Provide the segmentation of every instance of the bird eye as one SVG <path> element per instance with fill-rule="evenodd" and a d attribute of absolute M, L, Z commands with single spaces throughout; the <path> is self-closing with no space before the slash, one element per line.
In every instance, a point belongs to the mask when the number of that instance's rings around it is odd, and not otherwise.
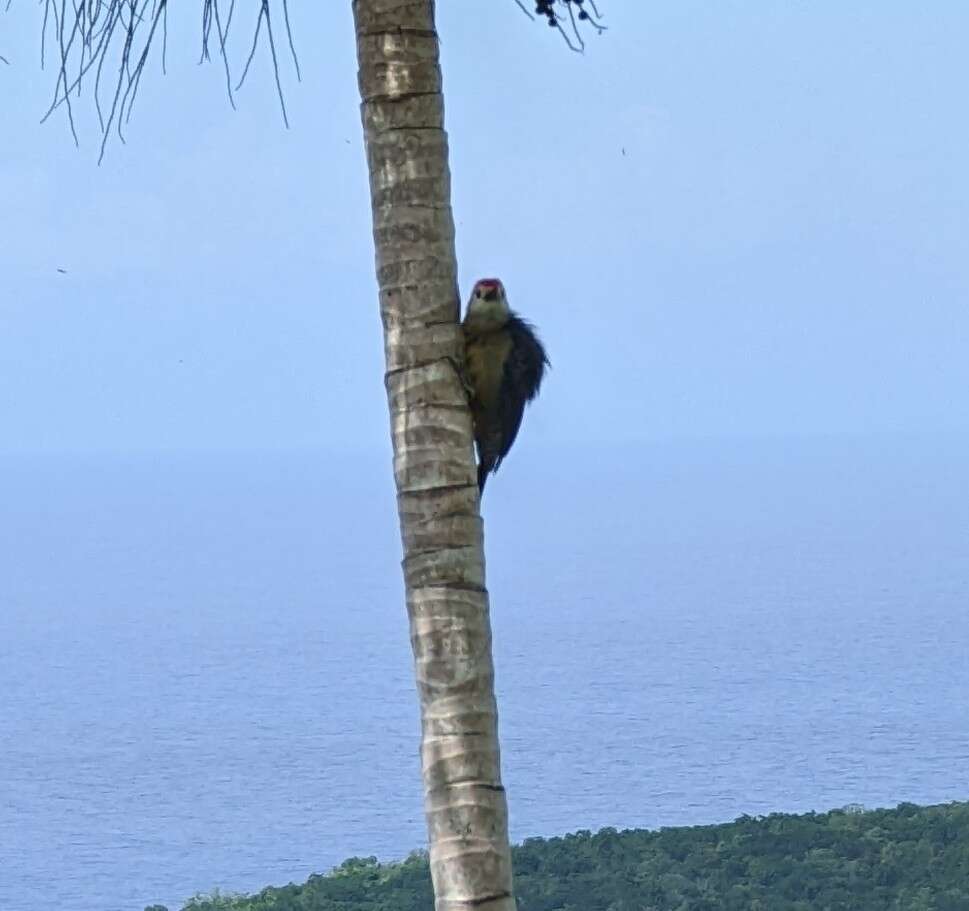
<path fill-rule="evenodd" d="M 476 289 L 475 292 L 475 297 L 477 298 L 481 298 L 481 293 L 480 289 Z"/>

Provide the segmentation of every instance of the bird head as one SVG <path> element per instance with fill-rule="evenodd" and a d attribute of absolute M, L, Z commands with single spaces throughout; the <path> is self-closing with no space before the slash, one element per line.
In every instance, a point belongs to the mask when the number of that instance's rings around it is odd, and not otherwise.
<path fill-rule="evenodd" d="M 504 287 L 500 280 L 493 278 L 479 279 L 475 284 L 467 307 L 466 322 L 470 322 L 480 327 L 491 326 L 499 327 L 507 321 L 509 314 L 509 308 Z"/>

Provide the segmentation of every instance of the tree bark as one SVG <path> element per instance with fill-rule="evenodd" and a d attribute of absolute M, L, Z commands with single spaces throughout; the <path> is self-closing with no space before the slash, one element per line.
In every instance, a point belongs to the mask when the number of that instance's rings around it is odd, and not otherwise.
<path fill-rule="evenodd" d="M 505 791 L 501 783 L 488 598 L 484 574 L 483 527 L 480 515 L 470 414 L 459 370 L 464 358 L 450 194 L 447 137 L 443 127 L 443 101 L 433 0 L 353 0 L 362 112 L 370 179 L 377 275 L 385 340 L 386 382 L 390 413 L 407 604 L 422 718 L 421 759 L 436 911 L 514 911 Z"/>

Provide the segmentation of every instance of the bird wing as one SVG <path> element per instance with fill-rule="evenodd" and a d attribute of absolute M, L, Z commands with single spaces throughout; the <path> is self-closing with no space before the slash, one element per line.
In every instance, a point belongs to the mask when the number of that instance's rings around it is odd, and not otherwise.
<path fill-rule="evenodd" d="M 525 404 L 533 399 L 538 393 L 548 361 L 544 348 L 530 324 L 513 314 L 506 325 L 511 341 L 511 347 L 504 368 L 499 399 L 501 434 L 501 443 L 498 457 L 492 470 L 496 470 L 516 439 L 522 420 Z"/>

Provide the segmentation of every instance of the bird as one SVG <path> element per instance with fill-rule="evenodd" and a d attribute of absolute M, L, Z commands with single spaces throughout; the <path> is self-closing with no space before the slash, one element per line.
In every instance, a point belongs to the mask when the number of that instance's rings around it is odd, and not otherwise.
<path fill-rule="evenodd" d="M 504 286 L 499 279 L 485 278 L 477 281 L 473 288 L 462 324 L 465 346 L 465 374 L 470 397 L 474 437 L 478 455 L 477 477 L 479 494 L 483 492 L 488 475 L 496 471 L 508 453 L 518 434 L 526 404 L 534 399 L 538 393 L 549 362 L 546 352 L 532 325 L 510 309 Z"/>

